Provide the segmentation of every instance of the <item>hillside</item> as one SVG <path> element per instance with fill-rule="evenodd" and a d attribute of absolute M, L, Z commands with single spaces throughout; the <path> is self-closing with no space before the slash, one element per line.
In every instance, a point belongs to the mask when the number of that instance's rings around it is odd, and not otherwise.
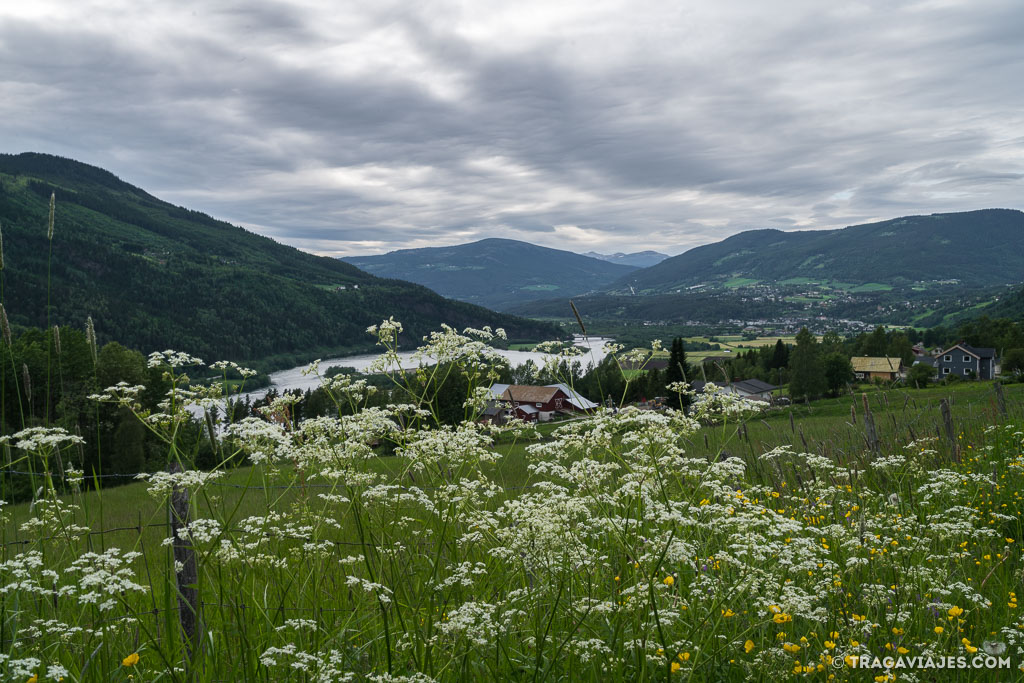
<path fill-rule="evenodd" d="M 567 251 L 546 248 L 515 240 L 491 238 L 456 246 L 399 250 L 376 256 L 346 257 L 345 261 L 375 275 L 404 279 L 421 284 L 444 296 L 501 310 L 507 309 L 524 301 L 573 296 L 606 288 L 615 280 L 636 269 L 632 266 L 612 263 Z"/>
<path fill-rule="evenodd" d="M 1007 318 L 1024 322 L 1024 286 L 1011 291 L 991 305 L 983 309 L 983 314 L 991 318 Z"/>
<path fill-rule="evenodd" d="M 443 322 L 456 326 L 505 326 L 511 337 L 531 339 L 549 338 L 558 333 L 550 326 L 445 299 L 423 287 L 406 282 L 377 278 L 336 259 L 315 256 L 202 214 L 164 202 L 96 167 L 46 154 L 0 155 L 0 221 L 3 231 L 3 297 L 13 325 L 46 326 L 47 249 L 52 248 L 51 323 L 81 327 L 91 314 L 101 341 L 114 340 L 143 351 L 171 348 L 188 351 L 211 361 L 219 358 L 280 364 L 317 355 L 369 349 L 373 343 L 364 329 L 391 315 L 405 324 L 405 340 L 414 343 Z M 50 246 L 46 236 L 50 191 L 56 194 L 55 235 Z"/>
<path fill-rule="evenodd" d="M 622 278 L 613 288 L 622 291 L 632 286 L 637 293 L 664 292 L 699 284 L 733 286 L 737 283 L 781 283 L 799 278 L 853 285 L 878 284 L 892 286 L 954 279 L 971 286 L 991 286 L 1024 280 L 1024 213 L 1016 210 L 989 209 L 969 212 L 906 217 L 834 230 L 787 232 L 768 229 L 743 232 L 716 243 L 698 247 Z"/>

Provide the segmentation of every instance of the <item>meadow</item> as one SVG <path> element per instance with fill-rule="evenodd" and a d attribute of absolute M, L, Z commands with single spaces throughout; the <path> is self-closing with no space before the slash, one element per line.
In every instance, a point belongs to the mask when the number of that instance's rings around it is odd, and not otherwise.
<path fill-rule="evenodd" d="M 432 397 L 419 395 L 383 408 L 356 410 L 374 388 L 349 374 L 322 380 L 339 408 L 337 416 L 292 423 L 287 400 L 278 400 L 267 416 L 215 429 L 222 465 L 210 471 L 194 471 L 177 437 L 190 408 L 208 409 L 218 398 L 218 387 L 193 387 L 187 376 L 199 359 L 168 352 L 149 358 L 166 372 L 172 389 L 159 413 L 137 408 L 138 387 L 115 386 L 97 398 L 129 409 L 167 445 L 168 462 L 182 471 L 153 474 L 145 481 L 103 490 L 68 467 L 77 437 L 48 427 L 11 436 L 11 468 L 30 473 L 38 492 L 31 503 L 4 507 L 0 670 L 5 680 L 397 681 L 458 680 L 934 680 L 951 672 L 935 670 L 946 657 L 965 657 L 958 680 L 1012 680 L 1024 664 L 1024 625 L 1016 592 L 1024 577 L 1020 512 L 1024 490 L 1024 412 L 1022 387 L 974 383 L 909 392 L 877 390 L 775 411 L 713 391 L 695 397 L 691 414 L 625 409 L 559 425 L 492 427 L 474 421 L 486 394 L 472 389 L 466 397 L 467 421 L 443 426 L 421 408 Z M 461 364 L 484 387 L 500 358 L 487 347 L 492 332 L 444 330 L 430 337 L 424 358 Z M 399 324 L 375 326 L 388 366 Z M 898 665 L 917 657 L 933 671 Z"/>

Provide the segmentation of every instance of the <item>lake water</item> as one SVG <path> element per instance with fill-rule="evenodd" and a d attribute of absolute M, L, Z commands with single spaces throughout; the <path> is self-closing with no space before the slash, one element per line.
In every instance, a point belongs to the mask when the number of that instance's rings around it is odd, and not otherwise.
<path fill-rule="evenodd" d="M 316 376 L 302 374 L 310 365 L 306 364 L 270 374 L 271 386 L 245 394 L 253 400 L 261 398 L 272 388 L 279 391 L 298 389 L 303 391 L 317 388 L 320 382 Z M 572 360 L 579 360 L 585 368 L 590 363 L 597 365 L 606 355 L 602 349 L 605 343 L 613 340 L 601 337 L 587 338 L 576 336 L 573 343 L 588 350 L 585 354 Z M 366 371 L 380 354 L 365 354 L 363 355 L 324 359 L 320 362 L 320 372 L 325 373 L 328 368 L 334 366 L 352 367 L 361 372 Z M 541 366 L 549 355 L 530 351 L 498 350 L 499 353 L 508 359 L 514 368 L 531 360 Z M 412 359 L 413 351 L 403 351 L 398 354 L 403 368 L 408 369 L 415 368 L 417 364 Z"/>

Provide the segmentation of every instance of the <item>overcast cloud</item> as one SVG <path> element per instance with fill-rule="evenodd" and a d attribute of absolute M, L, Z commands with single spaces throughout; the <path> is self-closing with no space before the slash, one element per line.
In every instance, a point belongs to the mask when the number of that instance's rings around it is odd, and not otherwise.
<path fill-rule="evenodd" d="M 0 151 L 46 151 L 98 165 L 168 201 L 198 209 L 307 250 L 330 255 L 363 254 L 502 236 L 570 250 L 632 251 L 653 248 L 674 254 L 748 228 L 832 228 L 909 214 L 1024 206 L 1024 5 L 1019 0 L 822 2 L 818 0 L 649 2 L 644 0 L 404 2 L 303 0 L 280 2 L 34 0 L 0 6 Z"/>

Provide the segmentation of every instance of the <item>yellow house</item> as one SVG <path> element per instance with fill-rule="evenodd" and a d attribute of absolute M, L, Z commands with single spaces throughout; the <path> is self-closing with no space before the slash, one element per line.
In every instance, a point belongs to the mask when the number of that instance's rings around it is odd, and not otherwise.
<path fill-rule="evenodd" d="M 890 381 L 898 379 L 903 374 L 903 366 L 901 358 L 897 357 L 852 357 L 851 362 L 855 376 L 859 379 L 872 380 L 878 378 Z"/>

